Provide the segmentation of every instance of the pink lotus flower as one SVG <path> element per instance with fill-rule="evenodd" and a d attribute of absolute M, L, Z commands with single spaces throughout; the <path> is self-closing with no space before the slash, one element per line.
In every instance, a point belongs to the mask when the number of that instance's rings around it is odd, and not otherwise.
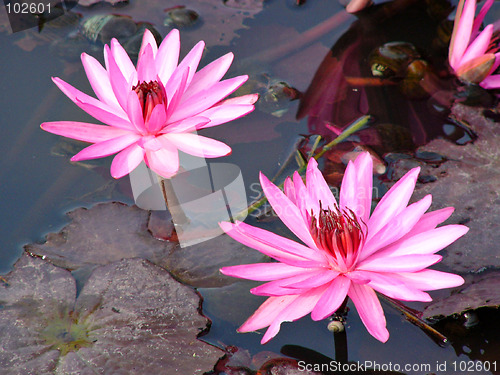
<path fill-rule="evenodd" d="M 221 101 L 248 80 L 246 75 L 220 81 L 233 61 L 233 53 L 228 53 L 196 72 L 204 49 L 204 42 L 199 42 L 178 65 L 180 41 L 178 30 L 170 31 L 159 47 L 150 31 L 146 29 L 140 51 L 136 70 L 126 52 L 115 38 L 104 48 L 105 68 L 94 58 L 84 53 L 81 58 L 89 81 L 98 99 L 87 95 L 58 78 L 52 78 L 56 85 L 79 107 L 106 125 L 100 125 L 69 121 L 42 123 L 41 128 L 52 133 L 83 141 L 94 143 L 71 158 L 72 162 L 103 157 L 118 153 L 112 161 L 111 174 L 115 179 L 127 175 L 143 161 L 156 173 L 167 178 L 173 176 L 179 169 L 178 150 L 200 157 L 211 158 L 227 155 L 232 151 L 226 144 L 193 133 L 198 130 L 222 124 L 247 114 L 253 110 L 257 95 L 248 95 Z"/>
<path fill-rule="evenodd" d="M 469 229 L 461 225 L 436 226 L 446 220 L 454 210 L 450 207 L 427 213 L 432 201 L 430 194 L 414 204 L 407 205 L 416 184 L 419 168 L 412 169 L 385 194 L 371 215 L 372 189 L 372 160 L 368 153 L 363 153 L 353 162 L 349 162 L 343 180 L 338 205 L 313 158 L 309 161 L 305 184 L 297 172 L 285 182 L 284 193 L 261 174 L 260 179 L 263 190 L 274 210 L 284 223 L 304 244 L 298 243 L 265 230 L 239 222 L 234 224 L 223 222 L 221 226 L 232 238 L 273 258 L 279 262 L 232 266 L 220 269 L 223 274 L 235 277 L 268 282 L 251 290 L 252 294 L 270 296 L 239 329 L 240 333 L 253 331 L 269 326 L 261 342 L 266 343 L 278 333 L 282 322 L 296 320 L 310 313 L 313 320 L 321 320 L 333 314 L 341 305 L 347 296 L 353 301 L 361 318 L 369 333 L 382 342 L 387 341 L 389 336 L 383 311 L 375 291 L 396 299 L 408 301 L 430 301 L 431 297 L 425 291 L 462 285 L 464 281 L 460 276 L 428 269 L 427 267 L 440 261 L 442 257 L 434 254 L 465 234 Z"/>
<path fill-rule="evenodd" d="M 487 25 L 480 33 L 479 30 L 486 14 L 493 3 L 493 0 L 486 0 L 477 17 L 475 19 L 476 4 L 476 0 L 460 0 L 457 10 L 449 50 L 449 64 L 459 78 L 467 82 L 479 84 L 486 89 L 495 88 L 500 88 L 500 75 L 491 75 L 500 66 L 500 53 L 497 52 L 499 48 L 496 41 L 493 37 L 494 25 Z"/>

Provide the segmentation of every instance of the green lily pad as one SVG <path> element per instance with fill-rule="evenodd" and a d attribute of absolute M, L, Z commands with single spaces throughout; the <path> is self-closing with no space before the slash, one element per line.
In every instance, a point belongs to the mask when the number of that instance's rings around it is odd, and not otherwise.
<path fill-rule="evenodd" d="M 198 313 L 199 297 L 191 288 L 184 286 L 173 279 L 166 270 L 140 259 L 130 259 L 99 267 L 94 271 L 77 297 L 75 279 L 69 272 L 40 259 L 31 257 L 25 253 L 0 285 L 0 331 L 2 335 L 2 344 L 0 348 L 0 367 L 5 375 L 42 373 L 63 374 L 130 374 L 135 373 L 160 374 L 201 374 L 212 369 L 223 352 L 196 339 L 197 335 L 206 327 L 208 320 Z"/>

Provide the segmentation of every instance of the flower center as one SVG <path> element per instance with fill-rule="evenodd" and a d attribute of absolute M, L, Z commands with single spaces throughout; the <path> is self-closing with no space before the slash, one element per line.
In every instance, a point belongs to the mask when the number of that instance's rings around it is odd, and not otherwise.
<path fill-rule="evenodd" d="M 148 121 L 155 106 L 159 104 L 163 104 L 166 100 L 166 96 L 163 87 L 156 81 L 152 81 L 148 82 L 144 82 L 140 83 L 131 89 L 137 93 L 142 108 L 144 120 L 146 122 Z"/>
<path fill-rule="evenodd" d="M 342 272 L 348 272 L 355 263 L 358 257 L 358 251 L 365 238 L 365 234 L 354 212 L 348 209 L 341 210 L 337 207 L 333 210 L 320 209 L 319 215 L 315 216 L 311 216 L 311 234 L 317 246 L 332 255 L 337 264 L 336 264 Z"/>

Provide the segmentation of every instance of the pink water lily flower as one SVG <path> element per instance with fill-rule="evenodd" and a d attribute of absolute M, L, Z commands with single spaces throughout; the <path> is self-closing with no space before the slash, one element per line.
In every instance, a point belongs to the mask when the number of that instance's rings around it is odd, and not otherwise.
<path fill-rule="evenodd" d="M 479 31 L 485 16 L 493 3 L 493 0 L 486 0 L 477 17 L 475 17 L 476 7 L 476 0 L 460 0 L 457 10 L 449 50 L 449 64 L 459 78 L 467 82 L 479 84 L 486 89 L 495 88 L 500 88 L 500 75 L 491 75 L 500 66 L 500 56 L 498 44 L 493 37 L 494 25 L 487 25 L 480 33 Z"/>
<path fill-rule="evenodd" d="M 303 244 L 241 222 L 220 224 L 227 234 L 236 240 L 265 254 L 278 262 L 234 266 L 221 268 L 223 275 L 268 282 L 251 290 L 252 294 L 270 296 L 240 328 L 239 332 L 251 332 L 269 326 L 261 342 L 266 343 L 278 333 L 282 322 L 296 320 L 310 313 L 313 320 L 321 320 L 332 315 L 341 305 L 347 296 L 351 299 L 369 333 L 382 342 L 387 341 L 389 336 L 383 311 L 375 291 L 395 299 L 409 301 L 430 301 L 431 297 L 425 291 L 458 286 L 464 282 L 461 276 L 425 268 L 440 261 L 442 257 L 436 253 L 465 234 L 469 229 L 462 225 L 436 226 L 448 218 L 454 210 L 450 207 L 426 213 L 431 204 L 430 194 L 414 204 L 407 205 L 416 184 L 419 168 L 412 169 L 387 192 L 370 216 L 372 197 L 372 159 L 368 153 L 363 153 L 353 162 L 349 162 L 342 183 L 339 202 L 337 202 L 313 159 L 308 162 L 305 185 L 299 173 L 286 180 L 283 192 L 261 174 L 260 179 L 263 190 L 273 209 L 287 227 L 301 240 Z"/>
<path fill-rule="evenodd" d="M 196 72 L 204 49 L 204 42 L 199 42 L 179 64 L 180 39 L 178 30 L 170 31 L 159 47 L 150 31 L 145 30 L 136 68 L 123 48 L 115 38 L 104 49 L 105 68 L 94 58 L 84 53 L 81 57 L 84 68 L 90 83 L 98 99 L 85 94 L 58 78 L 52 78 L 56 85 L 78 106 L 92 116 L 106 125 L 101 125 L 70 121 L 42 123 L 41 128 L 52 133 L 87 142 L 94 143 L 72 157 L 71 161 L 77 161 L 105 157 L 117 153 L 111 164 L 111 176 L 119 178 L 129 173 L 143 161 L 156 173 L 167 178 L 173 176 L 179 169 L 178 150 L 200 157 L 210 158 L 224 156 L 231 152 L 230 147 L 221 142 L 195 134 L 197 130 L 222 124 L 245 115 L 253 110 L 257 95 L 249 95 L 223 100 L 241 86 L 248 79 L 247 75 L 221 80 L 232 63 L 233 53 L 228 53 Z"/>

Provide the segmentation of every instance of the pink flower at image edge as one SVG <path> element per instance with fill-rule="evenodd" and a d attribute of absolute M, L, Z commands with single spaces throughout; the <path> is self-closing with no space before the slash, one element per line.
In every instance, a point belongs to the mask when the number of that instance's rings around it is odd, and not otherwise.
<path fill-rule="evenodd" d="M 460 276 L 426 268 L 442 260 L 442 256 L 434 254 L 465 234 L 469 229 L 461 224 L 437 227 L 453 213 L 452 207 L 426 213 L 433 200 L 429 194 L 416 203 L 408 205 L 418 177 L 419 168 L 412 169 L 387 192 L 370 215 L 372 196 L 372 159 L 368 153 L 363 153 L 353 162 L 349 162 L 343 179 L 338 204 L 317 166 L 317 162 L 312 158 L 308 164 L 305 184 L 297 172 L 284 183 L 284 193 L 261 174 L 260 181 L 264 192 L 273 209 L 287 227 L 301 240 L 303 244 L 242 222 L 220 224 L 223 230 L 234 239 L 267 255 L 278 262 L 232 266 L 220 269 L 223 274 L 240 278 L 268 282 L 250 290 L 254 294 L 269 297 L 247 321 L 239 328 L 239 332 L 250 332 L 269 326 L 261 342 L 266 343 L 278 333 L 282 322 L 296 320 L 310 313 L 313 320 L 322 320 L 332 315 L 342 304 L 347 296 L 352 300 L 362 321 L 371 335 L 384 343 L 389 337 L 385 316 L 375 291 L 395 299 L 409 301 L 432 301 L 427 291 L 463 285 L 464 280 Z"/>
<path fill-rule="evenodd" d="M 245 115 L 253 110 L 257 95 L 248 95 L 222 100 L 241 86 L 249 77 L 245 75 L 221 80 L 232 63 L 233 53 L 228 53 L 196 72 L 204 49 L 204 42 L 199 42 L 179 64 L 180 39 L 178 30 L 172 30 L 158 47 L 151 31 L 145 30 L 136 68 L 119 42 L 115 38 L 104 48 L 105 68 L 94 58 L 84 53 L 81 57 L 84 68 L 97 99 L 83 93 L 57 77 L 52 80 L 77 106 L 106 125 L 101 125 L 70 121 L 46 122 L 41 125 L 42 129 L 52 133 L 82 141 L 93 143 L 72 157 L 72 161 L 88 160 L 117 154 L 111 163 L 111 176 L 119 178 L 129 173 L 143 161 L 155 172 L 164 177 L 172 177 L 179 169 L 178 150 L 200 157 L 211 158 L 227 155 L 231 152 L 230 147 L 219 141 L 195 134 L 198 130 L 222 124 Z"/>
<path fill-rule="evenodd" d="M 497 52 L 499 48 L 493 37 L 494 29 L 494 25 L 487 25 L 481 32 L 479 31 L 486 14 L 493 4 L 493 0 L 486 0 L 477 17 L 475 17 L 476 7 L 476 0 L 461 0 L 458 5 L 449 50 L 449 64 L 457 76 L 463 80 L 469 82 L 479 84 L 486 89 L 491 89 L 500 88 L 500 75 L 492 75 L 500 65 L 500 53 Z"/>

